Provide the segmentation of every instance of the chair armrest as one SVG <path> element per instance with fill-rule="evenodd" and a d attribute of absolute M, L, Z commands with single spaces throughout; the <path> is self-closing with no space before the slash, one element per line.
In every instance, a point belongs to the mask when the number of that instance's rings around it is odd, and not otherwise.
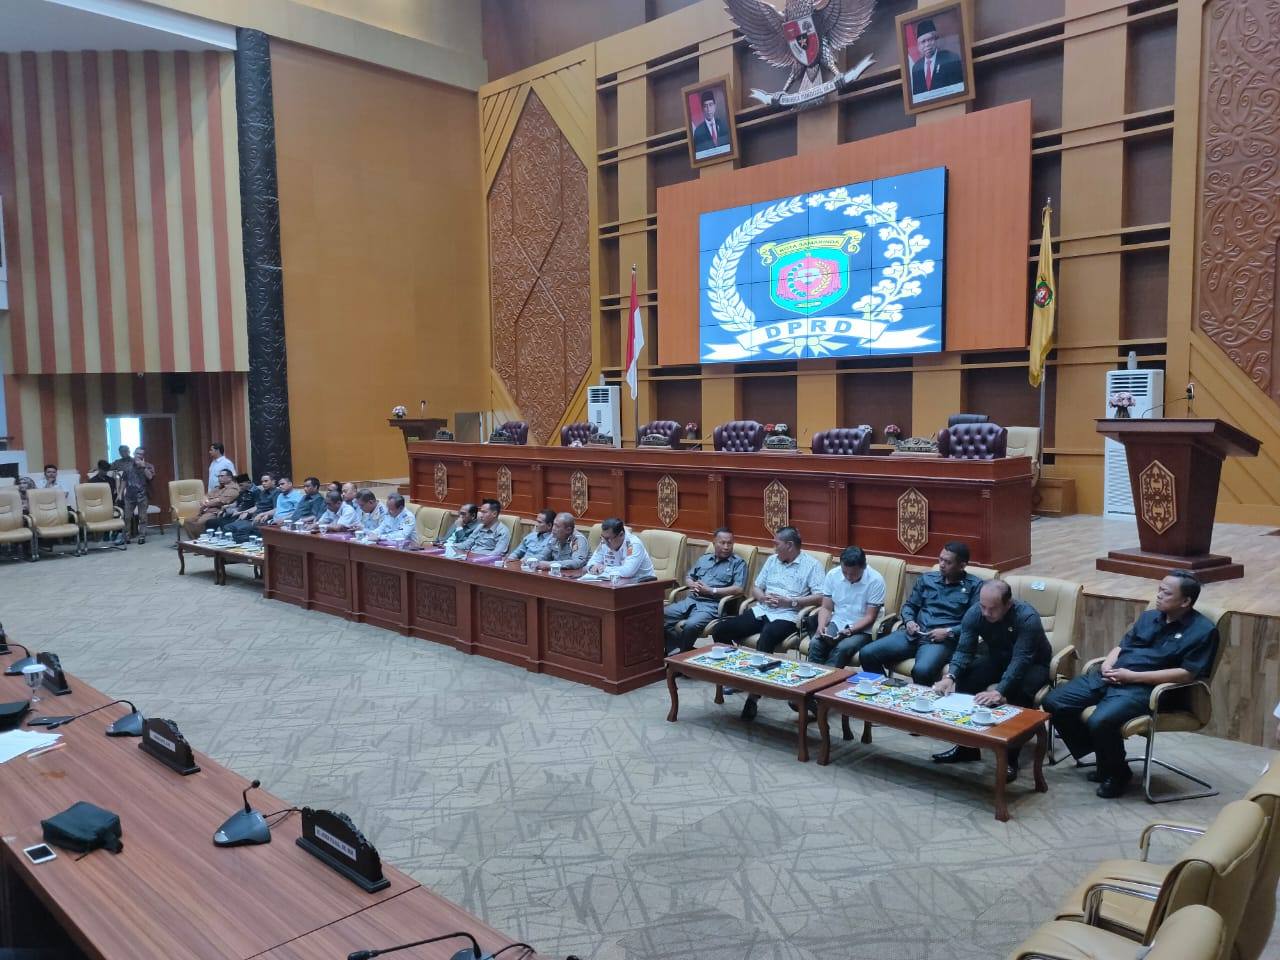
<path fill-rule="evenodd" d="M 1074 645 L 1068 645 L 1056 654 L 1051 660 L 1049 667 L 1051 685 L 1056 684 L 1057 679 L 1072 679 L 1076 673 L 1079 657 Z"/>
<path fill-rule="evenodd" d="M 1205 828 L 1201 825 L 1176 822 L 1157 822 L 1146 825 L 1141 835 L 1140 840 L 1141 861 L 1146 862 L 1148 858 L 1149 846 L 1151 838 L 1154 834 L 1162 830 L 1198 837 L 1205 835 Z"/>
<path fill-rule="evenodd" d="M 1184 689 L 1191 691 L 1191 703 L 1187 711 L 1195 716 L 1202 725 L 1208 725 L 1212 715 L 1212 699 L 1209 684 L 1201 679 L 1184 683 L 1170 683 L 1160 684 L 1153 688 L 1149 702 L 1153 725 L 1158 721 L 1161 700 L 1168 693 Z"/>
<path fill-rule="evenodd" d="M 1167 694 L 1174 691 L 1199 687 L 1208 688 L 1206 682 L 1199 680 L 1195 680 L 1184 683 L 1164 683 L 1156 685 L 1152 690 L 1149 701 L 1149 709 L 1155 714 L 1159 709 L 1161 699 Z"/>
<path fill-rule="evenodd" d="M 113 519 L 123 519 L 124 515 L 123 509 L 118 506 L 113 506 Z"/>
<path fill-rule="evenodd" d="M 673 602 L 683 593 L 688 592 L 691 588 L 684 586 L 678 586 L 672 588 L 666 593 L 665 602 L 669 604 Z"/>
<path fill-rule="evenodd" d="M 1154 903 L 1158 899 L 1160 886 L 1146 881 L 1132 880 L 1125 878 L 1112 878 L 1091 885 L 1086 892 L 1084 900 L 1084 923 L 1091 926 L 1097 926 L 1104 893 L 1113 893 L 1132 897 Z"/>
<path fill-rule="evenodd" d="M 1086 662 L 1080 670 L 1080 675 L 1085 675 L 1101 669 L 1101 664 L 1105 661 L 1106 657 L 1096 657 Z"/>
<path fill-rule="evenodd" d="M 723 619 L 738 613 L 745 599 L 745 595 L 735 593 L 722 597 L 719 602 L 717 610 L 717 619 Z"/>
<path fill-rule="evenodd" d="M 74 508 L 67 506 L 68 522 L 73 523 L 78 526 L 83 526 L 84 522 L 79 512 Z"/>
<path fill-rule="evenodd" d="M 873 632 L 873 639 L 878 639 L 889 634 L 900 627 L 901 623 L 901 616 L 897 611 L 892 613 L 882 614 L 880 620 L 875 624 Z"/>

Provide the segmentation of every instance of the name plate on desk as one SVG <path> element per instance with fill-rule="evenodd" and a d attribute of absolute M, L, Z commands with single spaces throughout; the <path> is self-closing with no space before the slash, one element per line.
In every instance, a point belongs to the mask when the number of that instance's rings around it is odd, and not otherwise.
<path fill-rule="evenodd" d="M 193 751 L 179 730 L 174 721 L 167 719 L 151 718 L 144 721 L 140 749 L 182 775 L 194 774 L 200 770 L 194 759 Z"/>
<path fill-rule="evenodd" d="M 764 443 L 764 449 L 771 451 L 796 451 L 798 448 L 798 444 L 795 438 L 783 435 L 774 435 L 767 438 Z"/>
<path fill-rule="evenodd" d="M 301 835 L 296 841 L 299 846 L 367 892 L 376 892 L 389 886 L 391 882 L 383 876 L 379 854 L 347 816 L 339 812 L 303 808 L 301 816 Z"/>
<path fill-rule="evenodd" d="M 45 667 L 42 679 L 43 687 L 58 696 L 68 695 L 72 692 L 66 680 L 59 658 L 55 653 L 43 652 L 37 655 L 37 662 Z"/>

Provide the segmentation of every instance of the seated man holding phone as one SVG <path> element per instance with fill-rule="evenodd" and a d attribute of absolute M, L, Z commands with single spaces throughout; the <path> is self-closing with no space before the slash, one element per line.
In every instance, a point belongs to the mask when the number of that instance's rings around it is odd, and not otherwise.
<path fill-rule="evenodd" d="M 865 552 L 858 546 L 848 546 L 841 552 L 839 568 L 827 572 L 823 583 L 821 608 L 804 622 L 805 629 L 812 633 L 808 657 L 810 662 L 842 668 L 847 666 L 860 649 L 872 640 L 870 631 L 884 603 L 886 583 L 877 571 L 868 567 Z"/>
<path fill-rule="evenodd" d="M 978 602 L 965 615 L 960 625 L 958 644 L 942 677 L 932 689 L 943 696 L 956 692 L 973 694 L 976 707 L 997 707 L 1007 703 L 1025 707 L 1034 707 L 1036 693 L 1049 682 L 1052 653 L 1039 613 L 1027 602 L 1014 600 L 1011 586 L 999 578 L 981 584 Z M 974 761 L 981 758 L 978 748 L 956 746 L 932 756 L 934 762 L 944 764 Z M 1018 749 L 1008 752 L 1006 780 L 1012 782 L 1018 774 Z"/>

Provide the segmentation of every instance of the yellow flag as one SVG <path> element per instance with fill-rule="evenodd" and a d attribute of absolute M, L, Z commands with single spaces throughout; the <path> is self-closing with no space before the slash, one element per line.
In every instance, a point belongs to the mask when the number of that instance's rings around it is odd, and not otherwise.
<path fill-rule="evenodd" d="M 1046 360 L 1053 346 L 1055 330 L 1056 294 L 1053 266 L 1053 257 L 1050 226 L 1052 209 L 1047 203 L 1042 212 L 1042 232 L 1036 281 L 1033 293 L 1033 309 L 1030 350 L 1029 381 L 1031 386 L 1039 387 L 1043 378 Z"/>

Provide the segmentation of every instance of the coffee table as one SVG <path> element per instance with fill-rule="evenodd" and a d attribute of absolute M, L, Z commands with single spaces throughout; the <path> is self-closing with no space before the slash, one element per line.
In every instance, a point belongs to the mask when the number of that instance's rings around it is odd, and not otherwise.
<path fill-rule="evenodd" d="M 261 552 L 250 553 L 236 547 L 229 548 L 204 544 L 189 540 L 179 540 L 177 546 L 180 564 L 179 575 L 185 575 L 185 555 L 189 553 L 212 558 L 214 562 L 214 585 L 226 585 L 226 566 L 237 564 L 251 564 L 254 568 L 255 579 L 261 579 L 265 555 Z"/>
<path fill-rule="evenodd" d="M 724 686 L 731 686 L 747 693 L 791 703 L 797 707 L 797 758 L 801 763 L 808 760 L 807 728 L 809 723 L 808 708 L 816 693 L 835 684 L 842 684 L 853 672 L 844 668 L 815 667 L 820 673 L 814 678 L 801 681 L 793 675 L 797 668 L 814 666 L 771 655 L 769 659 L 781 659 L 783 664 L 766 675 L 737 673 L 725 665 L 716 665 L 706 662 L 713 647 L 704 647 L 666 657 L 666 678 L 671 704 L 667 720 L 676 723 L 679 705 L 676 676 L 713 683 L 716 687 L 714 700 L 716 704 L 724 704 Z M 730 651 L 733 662 L 755 656 L 756 650 L 716 646 Z"/>
<path fill-rule="evenodd" d="M 1033 771 L 1036 792 L 1047 792 L 1047 783 L 1043 775 L 1043 760 L 1048 746 L 1047 713 L 1029 708 L 1018 708 L 1017 714 L 990 726 L 958 725 L 936 714 L 918 713 L 884 704 L 889 695 L 889 688 L 884 688 L 885 696 L 856 696 L 852 684 L 826 687 L 816 694 L 817 722 L 822 744 L 818 765 L 827 765 L 830 761 L 831 738 L 828 724 L 830 712 L 842 715 L 843 736 L 846 741 L 853 739 L 848 720 L 855 717 L 864 721 L 862 744 L 872 743 L 871 724 L 877 724 L 938 739 L 960 746 L 991 750 L 996 756 L 994 792 L 995 820 L 1008 822 L 1005 772 L 1009 750 L 1023 745 L 1034 735 L 1036 742 Z M 928 688 L 912 686 L 893 696 L 909 697 L 919 692 L 933 697 Z"/>

